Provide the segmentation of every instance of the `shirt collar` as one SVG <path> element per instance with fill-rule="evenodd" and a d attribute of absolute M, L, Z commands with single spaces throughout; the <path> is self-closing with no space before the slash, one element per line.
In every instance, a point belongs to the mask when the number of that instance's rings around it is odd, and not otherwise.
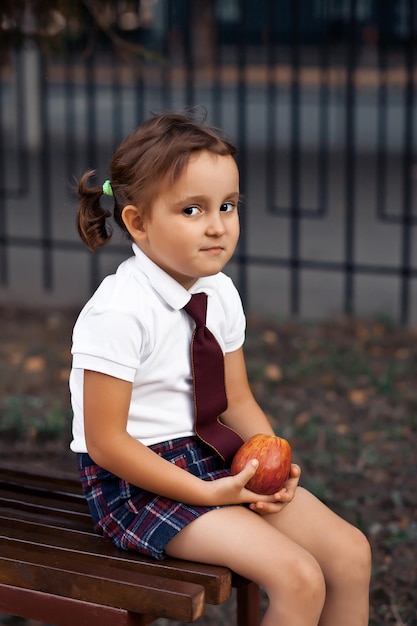
<path fill-rule="evenodd" d="M 153 288 L 169 306 L 177 310 L 182 309 L 190 299 L 192 293 L 206 292 L 208 296 L 212 295 L 217 291 L 218 285 L 217 275 L 198 278 L 189 290 L 187 290 L 156 264 L 133 242 L 132 248 L 136 258 L 136 265 L 147 277 Z"/>

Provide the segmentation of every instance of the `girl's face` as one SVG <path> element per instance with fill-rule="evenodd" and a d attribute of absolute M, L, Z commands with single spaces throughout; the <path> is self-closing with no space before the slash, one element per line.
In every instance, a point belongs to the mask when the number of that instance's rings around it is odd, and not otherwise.
<path fill-rule="evenodd" d="M 142 218 L 131 220 L 135 227 L 129 231 L 137 244 L 146 255 L 188 290 L 198 277 L 213 275 L 220 272 L 233 255 L 239 236 L 238 202 L 239 198 L 239 178 L 237 166 L 232 156 L 223 156 L 203 151 L 191 156 L 179 179 L 171 187 L 167 186 L 153 202 L 149 212 Z M 126 206 L 125 211 L 134 208 Z"/>

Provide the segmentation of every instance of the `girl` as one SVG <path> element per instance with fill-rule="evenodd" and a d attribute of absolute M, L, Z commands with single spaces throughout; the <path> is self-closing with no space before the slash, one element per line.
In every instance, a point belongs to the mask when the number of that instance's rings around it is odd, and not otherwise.
<path fill-rule="evenodd" d="M 285 487 L 273 496 L 259 496 L 244 487 L 257 470 L 256 458 L 234 477 L 221 457 L 198 438 L 195 433 L 190 345 L 194 322 L 183 308 L 195 293 L 205 292 L 208 296 L 207 324 L 223 349 L 227 405 L 220 420 L 245 440 L 257 433 L 274 434 L 268 420 L 254 399 L 248 383 L 243 354 L 245 320 L 240 299 L 231 281 L 221 271 L 233 255 L 239 236 L 239 179 L 234 148 L 221 134 L 186 115 L 171 113 L 153 117 L 126 138 L 114 155 L 110 169 L 110 179 L 101 187 L 88 187 L 89 170 L 79 182 L 78 230 L 83 241 L 93 252 L 112 237 L 105 220 L 111 215 L 99 203 L 103 193 L 114 197 L 114 220 L 131 239 L 134 255 L 120 265 L 115 275 L 107 277 L 83 309 L 74 328 L 70 384 L 74 417 L 72 449 L 77 453 L 80 476 L 97 531 L 111 538 L 117 546 L 160 558 L 173 557 L 226 566 L 263 586 L 270 600 L 262 626 L 365 626 L 368 622 L 368 595 L 370 571 L 370 553 L 367 541 L 358 530 L 342 520 L 298 484 L 300 469 L 294 464 Z"/>

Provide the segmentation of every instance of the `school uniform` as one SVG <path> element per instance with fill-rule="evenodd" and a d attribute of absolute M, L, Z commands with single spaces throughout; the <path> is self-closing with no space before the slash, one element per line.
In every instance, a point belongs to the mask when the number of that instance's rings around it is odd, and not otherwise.
<path fill-rule="evenodd" d="M 224 353 L 235 351 L 243 345 L 245 330 L 245 318 L 240 297 L 230 278 L 223 273 L 198 279 L 189 292 L 147 257 L 134 243 L 134 255 L 121 264 L 115 274 L 107 277 L 81 311 L 74 328 L 72 352 L 73 362 L 70 380 L 71 399 L 73 410 L 73 438 L 70 448 L 77 453 L 81 480 L 97 530 L 110 538 L 121 548 L 136 550 L 160 559 L 165 557 L 164 548 L 170 539 L 195 518 L 208 511 L 211 507 L 195 507 L 161 497 L 129 484 L 96 465 L 88 455 L 84 433 L 83 402 L 83 370 L 98 371 L 132 383 L 132 395 L 127 424 L 129 434 L 165 458 L 205 480 L 212 480 L 229 474 L 221 458 L 199 442 L 194 433 L 194 406 L 190 351 L 193 322 L 183 309 L 193 293 L 208 293 L 207 325 L 218 341 Z"/>

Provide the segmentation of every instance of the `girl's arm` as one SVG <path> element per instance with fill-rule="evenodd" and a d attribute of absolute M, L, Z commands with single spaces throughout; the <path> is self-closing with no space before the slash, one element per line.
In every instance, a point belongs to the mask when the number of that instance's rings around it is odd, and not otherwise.
<path fill-rule="evenodd" d="M 205 506 L 214 506 L 224 504 L 251 503 L 256 502 L 261 498 L 244 487 L 256 471 L 257 464 L 249 463 L 237 476 L 224 478 L 214 481 L 204 481 L 183 470 L 161 457 L 129 435 L 127 431 L 127 419 L 131 396 L 132 387 L 131 383 L 95 371 L 84 371 L 84 410 L 85 432 L 88 453 L 97 464 L 125 480 L 140 487 L 163 496 L 186 503 Z M 265 496 L 264 501 L 270 499 Z"/>
<path fill-rule="evenodd" d="M 228 407 L 224 414 L 222 414 L 222 421 L 233 429 L 241 436 L 244 441 L 248 440 L 252 436 L 259 433 L 274 435 L 274 433 L 269 421 L 265 414 L 254 398 L 249 384 L 243 350 L 243 347 L 233 352 L 226 353 L 225 358 L 225 376 Z"/>
<path fill-rule="evenodd" d="M 223 422 L 232 428 L 246 441 L 252 436 L 259 433 L 274 435 L 272 427 L 268 419 L 254 398 L 248 381 L 243 349 L 225 354 L 225 374 L 228 408 L 222 416 Z M 278 493 L 271 496 L 269 501 L 265 501 L 260 495 L 255 503 L 250 503 L 250 508 L 260 514 L 265 515 L 278 512 L 293 499 L 300 475 L 300 466 L 292 464 L 290 478 Z"/>

